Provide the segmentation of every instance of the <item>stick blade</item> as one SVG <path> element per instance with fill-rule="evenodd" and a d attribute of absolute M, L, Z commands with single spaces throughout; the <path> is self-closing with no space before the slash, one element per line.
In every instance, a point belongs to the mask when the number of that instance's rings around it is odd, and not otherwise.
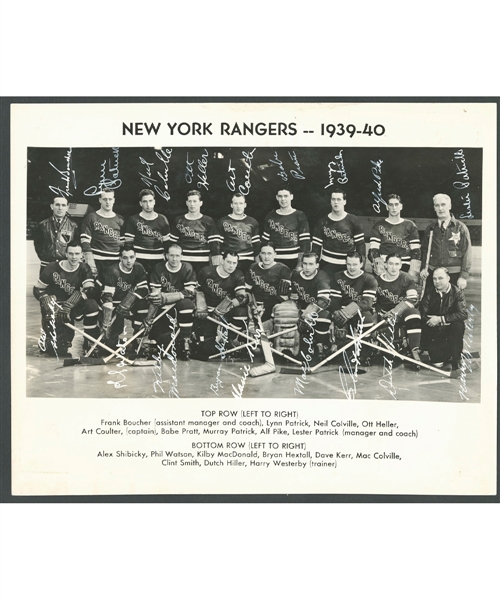
<path fill-rule="evenodd" d="M 251 368 L 248 374 L 252 377 L 257 377 L 275 372 L 276 370 L 275 365 L 268 362 Z"/>

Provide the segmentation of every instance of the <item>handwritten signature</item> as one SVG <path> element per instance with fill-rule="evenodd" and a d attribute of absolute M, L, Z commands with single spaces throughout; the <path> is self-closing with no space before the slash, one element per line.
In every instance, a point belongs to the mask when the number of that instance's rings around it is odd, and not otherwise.
<path fill-rule="evenodd" d="M 324 189 L 326 189 L 331 186 L 337 183 L 342 185 L 347 183 L 348 180 L 342 156 L 343 150 L 340 150 L 338 155 L 334 156 L 335 160 L 329 162 L 328 166 L 329 172 L 329 182 Z"/>
<path fill-rule="evenodd" d="M 354 348 L 352 354 L 352 358 L 349 358 L 349 355 L 345 350 L 342 354 L 344 359 L 344 363 L 348 374 L 351 380 L 352 387 L 348 387 L 347 378 L 344 370 L 342 366 L 339 367 L 339 374 L 343 390 L 348 400 L 349 399 L 354 399 L 356 392 L 356 384 L 358 380 L 358 369 L 360 362 L 359 358 L 361 351 L 362 340 L 357 339 L 354 343 Z M 360 320 L 354 330 L 352 326 L 350 326 L 351 336 L 355 337 L 362 334 L 363 328 L 364 318 L 358 309 L 358 313 Z"/>
<path fill-rule="evenodd" d="M 143 157 L 139 156 L 140 163 L 145 166 L 146 170 L 146 174 L 139 172 L 142 182 L 149 187 L 151 187 L 151 184 L 157 182 L 157 179 L 152 177 L 152 172 L 151 167 L 154 166 L 154 162 L 149 163 Z"/>
<path fill-rule="evenodd" d="M 387 203 L 383 200 L 382 195 L 382 180 L 381 176 L 383 160 L 379 159 L 381 160 L 375 161 L 370 161 L 373 166 L 371 170 L 376 188 L 376 192 L 372 192 L 373 197 L 375 201 L 373 207 L 376 213 L 380 213 L 380 203 L 387 207 Z"/>
<path fill-rule="evenodd" d="M 478 313 L 479 312 L 473 304 L 470 304 L 467 308 L 468 317 L 465 323 L 465 333 L 463 342 L 464 344 L 464 348 L 461 354 L 460 373 L 459 379 L 460 379 L 459 395 L 462 400 L 469 400 L 467 393 L 467 387 L 466 382 L 467 372 L 472 372 L 472 355 L 470 351 L 473 342 L 474 316 L 474 312 Z"/>
<path fill-rule="evenodd" d="M 301 350 L 302 364 L 301 368 L 302 370 L 302 375 L 295 378 L 294 391 L 295 396 L 298 392 L 303 395 L 303 390 L 304 386 L 310 383 L 307 379 L 307 373 L 310 372 L 310 364 L 314 351 L 313 344 L 316 324 L 319 317 L 318 313 L 314 312 L 306 316 L 305 321 L 310 327 L 311 329 L 309 337 L 303 337 L 303 341 L 307 344 L 306 355 L 303 350 Z"/>
<path fill-rule="evenodd" d="M 73 195 L 70 191 L 70 184 L 73 180 L 73 186 L 76 190 L 76 181 L 75 170 L 71 169 L 72 153 L 72 148 L 69 148 L 65 155 L 66 166 L 66 170 L 63 171 L 57 168 L 53 163 L 49 162 L 50 166 L 58 172 L 61 176 L 61 178 L 65 185 L 65 189 L 64 190 L 57 186 L 49 186 L 49 188 L 53 193 L 62 195 L 67 198 Z"/>
<path fill-rule="evenodd" d="M 393 384 L 393 358 L 390 359 L 384 356 L 383 377 L 387 375 L 387 379 L 383 379 L 379 380 L 379 385 L 389 392 L 389 393 L 394 400 L 397 400 L 396 393 L 396 389 Z M 396 318 L 397 317 L 390 313 L 386 317 L 389 328 L 389 338 L 383 334 L 380 336 L 390 347 L 394 349 L 394 333 Z"/>
<path fill-rule="evenodd" d="M 104 160 L 101 164 L 101 170 L 99 184 L 98 186 L 91 186 L 84 191 L 84 196 L 96 196 L 101 194 L 102 189 L 107 188 L 111 190 L 117 189 L 122 185 L 122 181 L 119 177 L 119 148 L 112 148 L 114 162 L 112 167 L 111 165 L 111 161 Z M 107 174 L 107 169 L 110 173 Z M 108 163 L 109 164 L 108 169 L 107 168 Z"/>
<path fill-rule="evenodd" d="M 209 187 L 209 184 L 207 175 L 208 157 L 208 151 L 209 150 L 205 149 L 200 160 L 199 158 L 197 162 L 198 168 L 198 172 L 197 176 L 199 180 L 197 183 L 198 190 L 203 187 L 207 191 Z"/>
<path fill-rule="evenodd" d="M 128 386 L 122 384 L 126 377 L 124 374 L 128 369 L 123 369 L 120 371 L 116 371 L 114 370 L 108 371 L 108 375 L 119 375 L 123 378 L 118 381 L 107 381 L 107 384 L 113 385 L 117 389 Z M 123 332 L 124 334 L 123 340 L 117 343 L 118 353 L 123 357 L 125 354 L 125 350 L 127 338 L 126 335 L 126 325 Z M 124 367 L 126 364 L 122 357 L 122 360 L 116 365 L 119 367 Z"/>
<path fill-rule="evenodd" d="M 164 169 L 163 173 L 157 170 L 158 177 L 162 180 L 164 185 L 163 189 L 156 185 L 155 184 L 154 189 L 164 200 L 169 201 L 171 197 L 169 193 L 168 186 L 169 162 L 172 155 L 172 149 L 164 149 L 155 152 L 156 157 L 164 164 Z"/>

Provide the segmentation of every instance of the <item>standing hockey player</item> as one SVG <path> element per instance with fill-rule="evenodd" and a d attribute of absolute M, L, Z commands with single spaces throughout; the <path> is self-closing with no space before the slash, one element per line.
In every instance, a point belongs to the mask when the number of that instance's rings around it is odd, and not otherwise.
<path fill-rule="evenodd" d="M 104 274 L 106 269 L 118 263 L 120 248 L 123 244 L 122 229 L 124 225 L 124 218 L 112 210 L 115 202 L 114 191 L 105 187 L 101 192 L 99 200 L 101 208 L 95 212 L 90 213 L 84 218 L 82 226 L 81 239 L 85 262 L 90 266 L 93 274 L 98 276 L 100 283 L 104 282 Z"/>
<path fill-rule="evenodd" d="M 131 318 L 134 333 L 140 329 L 147 313 L 148 305 L 145 299 L 148 294 L 147 277 L 144 267 L 136 261 L 136 253 L 131 243 L 125 243 L 120 252 L 120 259 L 119 263 L 108 268 L 105 274 L 104 287 L 101 297 L 103 312 L 103 317 L 101 329 L 104 333 L 109 347 L 116 349 L 119 335 L 124 331 L 124 318 Z M 113 323 L 113 311 L 115 319 Z"/>
<path fill-rule="evenodd" d="M 346 260 L 346 271 L 335 273 L 332 280 L 332 305 L 333 319 L 336 326 L 336 338 L 341 339 L 346 329 L 356 333 L 361 334 L 371 328 L 374 322 L 372 308 L 376 298 L 377 282 L 374 277 L 362 270 L 362 257 L 357 251 L 348 253 Z M 355 346 L 353 352 L 359 354 L 353 358 L 358 361 L 364 366 L 369 366 L 372 350 L 366 345 L 361 347 L 360 353 Z"/>
<path fill-rule="evenodd" d="M 190 339 L 192 331 L 194 308 L 194 299 L 197 281 L 192 265 L 182 260 L 182 248 L 177 244 L 170 244 L 166 254 L 166 261 L 156 265 L 151 274 L 150 282 L 151 292 L 149 299 L 151 306 L 148 316 L 148 321 L 152 320 L 162 307 L 169 305 L 174 305 L 174 311 L 165 315 L 153 324 L 149 335 L 150 339 L 160 343 L 168 343 L 178 326 L 179 330 L 176 347 L 182 360 L 188 360 L 190 356 Z"/>
<path fill-rule="evenodd" d="M 75 240 L 68 244 L 66 251 L 66 259 L 58 262 L 51 262 L 45 268 L 33 289 L 33 294 L 40 303 L 45 349 L 48 354 L 60 357 L 69 357 L 68 349 L 74 337 L 74 331 L 67 327 L 66 323 L 74 324 L 75 319 L 83 319 L 84 331 L 96 339 L 99 334 L 98 323 L 99 306 L 94 298 L 96 293 L 93 276 L 89 266 L 82 262 L 82 249 L 80 243 Z"/>
<path fill-rule="evenodd" d="M 52 216 L 39 223 L 35 231 L 34 238 L 34 248 L 40 260 L 40 275 L 45 267 L 51 262 L 66 259 L 66 249 L 69 242 L 79 239 L 78 234 L 78 225 L 67 216 L 68 208 L 68 202 L 66 198 L 62 197 L 56 197 L 50 206 L 52 210 Z"/>
<path fill-rule="evenodd" d="M 222 254 L 228 250 L 238 253 L 238 268 L 246 273 L 253 262 L 258 260 L 260 238 L 258 222 L 245 214 L 246 203 L 244 195 L 236 192 L 231 201 L 232 213 L 219 219 L 215 225 L 209 237 L 212 265 L 219 266 L 222 262 Z"/>
<path fill-rule="evenodd" d="M 142 208 L 140 213 L 131 217 L 126 221 L 124 229 L 124 237 L 126 242 L 133 242 L 137 260 L 144 268 L 149 276 L 155 265 L 164 261 L 164 256 L 169 238 L 170 228 L 167 218 L 163 215 L 158 213 L 154 210 L 155 206 L 155 199 L 154 192 L 149 189 L 143 189 L 139 194 L 139 203 Z"/>
<path fill-rule="evenodd" d="M 263 242 L 271 241 L 274 245 L 277 253 L 276 259 L 287 266 L 291 270 L 300 269 L 303 253 L 310 251 L 310 234 L 308 221 L 304 213 L 291 207 L 293 195 L 288 188 L 279 188 L 276 198 L 281 208 L 272 211 L 266 216 L 262 238 Z"/>
<path fill-rule="evenodd" d="M 356 251 L 364 258 L 366 250 L 363 227 L 359 219 L 355 216 L 345 211 L 346 199 L 346 194 L 344 190 L 338 188 L 331 191 L 331 212 L 317 222 L 313 232 L 313 240 L 312 251 L 321 257 L 320 268 L 331 275 L 346 268 L 346 257 L 349 252 Z"/>
<path fill-rule="evenodd" d="M 388 218 L 376 222 L 371 231 L 369 257 L 373 265 L 374 276 L 384 274 L 386 257 L 390 254 L 397 254 L 401 256 L 402 266 L 402 272 L 409 272 L 411 277 L 418 282 L 421 265 L 421 248 L 419 235 L 417 227 L 412 221 L 401 218 L 402 203 L 400 197 L 395 194 L 390 194 L 387 199 Z"/>
<path fill-rule="evenodd" d="M 380 276 L 376 276 L 377 283 L 376 310 L 381 317 L 391 319 L 396 326 L 402 325 L 406 331 L 411 355 L 415 360 L 420 361 L 421 320 L 420 313 L 415 307 L 418 301 L 418 292 L 413 278 L 401 270 L 402 260 L 398 254 L 389 254 L 386 258 L 386 267 Z"/>
<path fill-rule="evenodd" d="M 292 293 L 298 296 L 298 306 L 300 310 L 300 317 L 298 323 L 298 329 L 301 337 L 300 346 L 309 355 L 314 354 L 315 359 L 322 359 L 325 355 L 325 350 L 328 344 L 328 336 L 331 323 L 331 317 L 328 309 L 330 302 L 330 280 L 328 275 L 323 271 L 319 269 L 318 256 L 311 252 L 305 252 L 302 258 L 302 270 L 292 272 L 291 283 Z"/>
<path fill-rule="evenodd" d="M 201 214 L 201 208 L 203 204 L 200 191 L 188 191 L 186 204 L 189 211 L 185 214 L 176 218 L 170 234 L 170 241 L 180 244 L 183 254 L 183 261 L 190 263 L 193 267 L 196 273 L 209 264 L 209 256 L 210 252 L 209 241 L 209 234 L 215 223 L 211 217 Z"/>

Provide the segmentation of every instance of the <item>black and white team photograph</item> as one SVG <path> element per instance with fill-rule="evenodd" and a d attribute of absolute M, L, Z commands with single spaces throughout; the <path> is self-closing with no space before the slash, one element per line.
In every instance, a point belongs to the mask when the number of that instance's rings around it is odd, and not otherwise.
<path fill-rule="evenodd" d="M 27 158 L 27 310 L 26 314 L 27 396 L 77 398 L 275 398 L 449 402 L 480 402 L 482 195 L 483 156 L 481 148 L 291 147 L 219 147 L 29 148 Z"/>

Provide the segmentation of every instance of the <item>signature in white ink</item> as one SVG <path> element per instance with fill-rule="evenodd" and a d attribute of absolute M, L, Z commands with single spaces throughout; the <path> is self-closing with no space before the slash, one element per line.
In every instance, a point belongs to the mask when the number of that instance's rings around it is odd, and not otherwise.
<path fill-rule="evenodd" d="M 385 356 L 383 357 L 384 363 L 383 372 L 383 376 L 388 378 L 379 380 L 379 385 L 389 392 L 389 393 L 394 400 L 397 400 L 396 393 L 396 389 L 393 384 L 393 358 L 390 359 Z M 394 332 L 396 319 L 395 315 L 389 313 L 386 318 L 389 329 L 389 338 L 383 334 L 380 336 L 390 347 L 394 349 Z"/>
<path fill-rule="evenodd" d="M 351 380 L 352 387 L 348 386 L 346 375 L 342 366 L 339 367 L 339 374 L 343 390 L 348 400 L 349 399 L 354 399 L 356 392 L 356 384 L 358 380 L 358 369 L 360 362 L 359 356 L 361 352 L 362 340 L 359 339 L 354 342 L 354 348 L 352 354 L 352 358 L 349 358 L 349 354 L 345 351 L 343 353 L 344 363 L 349 376 Z M 350 325 L 351 336 L 356 337 L 361 335 L 363 331 L 364 318 L 358 309 L 358 314 L 360 318 L 355 330 Z"/>
<path fill-rule="evenodd" d="M 208 151 L 209 150 L 205 149 L 200 160 L 199 158 L 197 162 L 198 168 L 198 172 L 197 176 L 199 180 L 197 183 L 198 190 L 203 187 L 207 191 L 209 187 L 209 184 L 207 175 L 208 157 Z"/>
<path fill-rule="evenodd" d="M 151 187 L 151 184 L 156 182 L 158 179 L 153 178 L 151 168 L 154 164 L 154 162 L 150 163 L 146 161 L 143 157 L 139 156 L 140 163 L 145 166 L 146 170 L 146 174 L 139 172 L 142 181 L 146 186 Z"/>
<path fill-rule="evenodd" d="M 92 186 L 88 188 L 84 191 L 84 196 L 95 196 L 100 195 L 103 188 L 107 188 L 111 190 L 117 189 L 122 185 L 122 181 L 117 176 L 115 179 L 114 175 L 118 175 L 114 168 L 117 168 L 117 160 L 115 152 L 115 166 L 113 169 L 113 178 L 109 178 L 107 175 L 106 170 L 107 161 L 105 159 L 101 164 L 101 171 L 100 178 L 98 186 Z"/>
<path fill-rule="evenodd" d="M 154 190 L 164 199 L 169 202 L 170 196 L 168 188 L 169 163 L 172 153 L 172 149 L 163 149 L 160 151 L 155 151 L 156 156 L 164 165 L 164 172 L 157 171 L 157 175 L 163 181 L 164 187 L 162 190 L 158 185 L 154 185 Z"/>
<path fill-rule="evenodd" d="M 382 197 L 382 180 L 381 176 L 383 160 L 374 161 L 372 160 L 370 161 L 373 166 L 371 170 L 376 188 L 376 191 L 372 193 L 375 201 L 373 207 L 376 213 L 380 213 L 380 203 L 387 207 L 387 203 L 385 201 Z"/>
<path fill-rule="evenodd" d="M 221 370 L 222 366 L 222 362 L 218 368 L 216 376 L 216 380 L 215 383 L 210 385 L 210 389 L 217 397 L 218 395 L 219 388 L 223 388 L 222 381 L 220 377 Z"/>
<path fill-rule="evenodd" d="M 234 398 L 238 399 L 242 399 L 242 396 L 246 382 L 248 376 L 250 371 L 250 365 L 246 365 L 239 370 L 243 370 L 243 374 L 241 377 L 240 383 L 236 386 L 232 383 L 232 394 Z"/>
<path fill-rule="evenodd" d="M 457 174 L 465 181 L 454 181 L 453 186 L 457 189 L 464 189 L 470 186 L 468 170 L 466 164 L 464 152 L 460 149 L 454 153 L 454 159 L 456 162 Z"/>
<path fill-rule="evenodd" d="M 189 184 L 191 184 L 193 180 L 194 174 L 194 170 L 192 165 L 194 164 L 194 159 L 193 161 L 189 161 L 189 153 L 186 153 L 185 177 L 185 181 Z"/>
<path fill-rule="evenodd" d="M 229 179 L 230 180 L 226 179 L 226 184 L 230 191 L 234 192 L 236 188 L 236 181 L 235 168 L 231 166 L 231 160 L 230 158 L 228 167 Z"/>
<path fill-rule="evenodd" d="M 459 377 L 460 381 L 459 394 L 462 400 L 469 400 L 467 393 L 467 387 L 466 382 L 467 372 L 472 372 L 472 354 L 470 350 L 472 346 L 473 339 L 474 319 L 474 314 L 479 312 L 473 304 L 470 304 L 467 308 L 468 317 L 465 323 L 465 333 L 463 342 L 464 348 L 461 354 L 460 373 Z"/>
<path fill-rule="evenodd" d="M 72 148 L 69 148 L 65 155 L 66 166 L 66 170 L 62 171 L 56 167 L 53 163 L 49 162 L 50 166 L 58 172 L 61 176 L 61 178 L 65 185 L 65 189 L 63 191 L 61 188 L 53 186 L 49 186 L 49 189 L 54 193 L 58 193 L 62 195 L 67 198 L 73 195 L 70 191 L 70 184 L 73 180 L 73 186 L 76 190 L 76 180 L 75 171 L 71 168 L 72 152 Z"/>
<path fill-rule="evenodd" d="M 285 168 L 284 167 L 282 162 L 279 158 L 278 152 L 276 150 L 274 153 L 274 158 L 270 159 L 269 160 L 270 163 L 277 165 L 279 169 L 277 175 L 279 177 L 284 181 L 288 181 L 288 175 Z"/>
<path fill-rule="evenodd" d="M 310 364 L 314 352 L 313 341 L 314 343 L 315 328 L 319 314 L 314 312 L 306 316 L 305 321 L 311 328 L 309 337 L 303 337 L 303 340 L 307 346 L 306 353 L 301 349 L 302 365 L 302 375 L 295 378 L 294 391 L 295 396 L 298 392 L 303 395 L 303 390 L 304 386 L 310 383 L 307 379 L 307 373 L 310 372 Z"/>
<path fill-rule="evenodd" d="M 296 155 L 296 151 L 289 151 L 288 154 L 294 165 L 295 165 L 296 169 L 294 169 L 290 170 L 290 174 L 296 179 L 305 179 L 303 172 L 300 167 L 300 164 Z"/>
<path fill-rule="evenodd" d="M 335 160 L 329 162 L 328 166 L 329 172 L 329 182 L 324 189 L 326 189 L 331 186 L 337 183 L 342 185 L 347 183 L 348 180 L 342 156 L 343 150 L 339 150 L 339 154 L 335 156 Z"/>
<path fill-rule="evenodd" d="M 244 183 L 239 186 L 239 192 L 244 195 L 248 195 L 251 187 L 250 178 L 253 156 L 256 149 L 255 147 L 253 150 L 248 152 L 242 150 L 242 156 L 244 157 L 244 161 L 246 166 L 246 170 L 245 174 Z"/>

